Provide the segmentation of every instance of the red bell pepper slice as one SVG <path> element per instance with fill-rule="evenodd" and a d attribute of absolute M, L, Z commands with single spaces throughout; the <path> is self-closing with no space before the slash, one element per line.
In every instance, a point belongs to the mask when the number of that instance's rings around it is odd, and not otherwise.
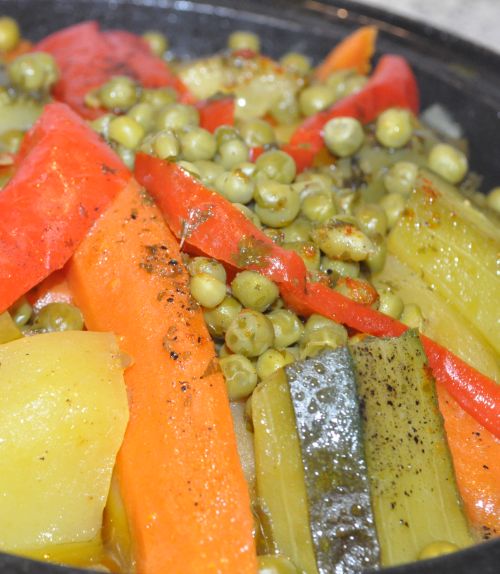
<path fill-rule="evenodd" d="M 223 97 L 225 98 L 210 99 L 198 103 L 197 106 L 200 116 L 200 126 L 212 133 L 219 127 L 223 125 L 234 125 L 234 99 L 231 97 Z"/>
<path fill-rule="evenodd" d="M 85 122 L 64 104 L 56 103 L 48 105 L 30 132 L 25 136 L 17 161 L 17 171 L 0 194 L 0 312 L 4 311 L 22 295 L 54 271 L 64 265 L 92 225 L 112 199 L 127 185 L 131 175 L 116 154 L 87 126 Z"/>
<path fill-rule="evenodd" d="M 303 261 L 297 254 L 276 245 L 246 217 L 219 194 L 207 188 L 174 163 L 160 160 L 151 156 L 139 153 L 136 157 L 135 168 L 135 176 L 154 198 L 158 204 L 171 230 L 181 241 L 205 253 L 210 253 L 214 257 L 232 267 L 240 269 L 255 269 L 265 274 L 278 284 L 289 283 L 304 288 L 307 272 Z"/>
<path fill-rule="evenodd" d="M 47 37 L 33 47 L 33 51 L 44 51 L 50 53 L 58 64 L 61 76 L 54 88 L 53 94 L 56 99 L 66 103 L 85 118 L 92 119 L 102 115 L 103 110 L 88 108 L 83 101 L 89 91 L 100 86 L 114 76 L 119 75 L 129 76 L 150 89 L 169 85 L 183 94 L 187 91 L 180 80 L 170 71 L 166 63 L 160 58 L 152 54 L 146 42 L 138 36 L 125 31 L 100 31 L 98 23 L 90 21 L 66 28 Z"/>
<path fill-rule="evenodd" d="M 136 160 L 135 176 L 154 197 L 174 234 L 207 255 L 239 268 L 252 268 L 260 271 L 276 282 L 280 287 L 281 294 L 289 306 L 301 315 L 307 316 L 313 313 L 321 314 L 360 332 L 378 336 L 400 336 L 408 327 L 366 305 L 355 302 L 321 283 L 307 283 L 304 265 L 294 254 L 275 245 L 228 201 L 216 193 L 209 190 L 176 165 L 140 153 Z M 500 438 L 500 387 L 491 380 L 478 372 L 447 350 L 423 335 L 422 341 L 427 354 L 430 366 L 437 381 L 444 386 L 460 405 L 496 436 Z M 247 255 L 241 252 L 249 238 Z"/>
<path fill-rule="evenodd" d="M 394 55 L 385 55 L 380 60 L 372 75 L 364 88 L 360 91 L 339 101 L 327 110 L 316 114 L 305 120 L 296 130 L 292 136 L 290 143 L 291 149 L 304 148 L 308 150 L 312 158 L 324 147 L 322 132 L 324 126 L 331 118 L 345 116 L 354 117 L 363 123 L 368 123 L 374 120 L 383 111 L 391 107 L 403 107 L 417 113 L 419 106 L 419 94 L 416 79 L 408 63 L 404 58 Z"/>

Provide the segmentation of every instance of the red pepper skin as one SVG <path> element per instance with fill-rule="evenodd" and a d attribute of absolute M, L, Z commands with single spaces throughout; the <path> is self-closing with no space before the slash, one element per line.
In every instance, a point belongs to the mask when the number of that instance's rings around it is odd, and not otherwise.
<path fill-rule="evenodd" d="M 64 104 L 57 103 L 48 105 L 30 132 L 25 136 L 17 161 L 18 170 L 0 194 L 0 305 L 0 312 L 4 311 L 22 295 L 50 274 L 64 265 L 92 225 L 109 203 L 127 184 L 132 176 L 114 152 L 87 126 L 85 122 Z"/>
<path fill-rule="evenodd" d="M 282 248 L 275 244 L 247 218 L 227 200 L 217 193 L 208 189 L 174 163 L 164 161 L 140 153 L 136 155 L 135 176 L 153 197 L 159 206 L 172 232 L 184 243 L 235 268 L 258 270 L 280 285 L 286 282 L 304 289 L 307 273 L 303 261 L 296 253 Z"/>
<path fill-rule="evenodd" d="M 85 95 L 91 90 L 101 85 L 114 76 L 121 75 L 129 76 L 150 89 L 169 85 L 182 93 L 187 92 L 182 83 L 168 68 L 164 61 L 152 54 L 147 43 L 138 36 L 125 31 L 113 31 L 101 32 L 97 22 L 90 21 L 66 28 L 47 37 L 33 47 L 33 51 L 44 51 L 49 53 L 56 59 L 61 75 L 52 92 L 55 98 L 70 105 L 74 110 L 87 119 L 93 119 L 103 114 L 105 110 L 88 108 L 84 102 Z"/>
<path fill-rule="evenodd" d="M 197 107 L 200 115 L 200 126 L 212 133 L 219 127 L 223 125 L 234 125 L 234 100 L 231 96 L 226 98 L 212 99 L 197 103 Z"/>
<path fill-rule="evenodd" d="M 500 438 L 500 385 L 477 371 L 448 350 L 425 336 L 420 335 L 433 375 L 438 382 L 443 385 L 460 406 L 497 437 Z M 305 316 L 317 313 L 349 326 L 359 332 L 377 336 L 399 336 L 407 330 L 407 326 L 369 307 L 348 299 L 339 293 L 320 283 L 308 283 L 306 290 L 298 290 L 291 286 L 282 285 L 281 294 L 286 303 L 300 315 Z"/>
<path fill-rule="evenodd" d="M 275 245 L 229 202 L 214 192 L 210 191 L 176 165 L 139 153 L 136 159 L 136 177 L 154 197 L 174 234 L 201 252 L 237 268 L 252 268 L 260 271 L 278 283 L 282 296 L 286 303 L 300 315 L 305 316 L 317 313 L 330 318 L 359 332 L 377 336 L 399 336 L 407 330 L 407 326 L 368 306 L 354 301 L 320 283 L 307 283 L 304 264 L 286 250 Z M 430 366 L 437 381 L 444 386 L 460 405 L 494 435 L 500 438 L 500 386 L 465 363 L 446 349 L 422 335 L 421 339 L 427 355 Z M 252 238 L 262 250 L 262 261 L 257 265 L 250 264 L 238 255 L 242 245 L 241 238 Z"/>
<path fill-rule="evenodd" d="M 404 58 L 394 55 L 385 55 L 380 60 L 368 82 L 362 90 L 341 100 L 325 111 L 317 113 L 304 121 L 293 134 L 290 143 L 292 148 L 302 147 L 308 149 L 312 159 L 324 146 L 322 132 L 324 125 L 333 117 L 347 116 L 356 118 L 364 124 L 371 122 L 384 110 L 393 107 L 402 107 L 417 113 L 419 108 L 419 94 L 416 79 L 408 63 Z M 311 160 L 307 167 L 313 164 Z"/>

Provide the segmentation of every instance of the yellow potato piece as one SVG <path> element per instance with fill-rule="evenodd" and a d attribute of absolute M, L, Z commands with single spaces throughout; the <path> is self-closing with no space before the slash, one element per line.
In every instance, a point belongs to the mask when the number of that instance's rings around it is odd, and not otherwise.
<path fill-rule="evenodd" d="M 115 458 L 123 437 L 128 418 L 128 409 L 121 357 L 115 336 L 105 333 L 69 331 L 22 338 L 0 346 L 0 529 L 0 550 L 31 554 L 36 549 L 59 544 L 89 541 L 99 536 Z"/>

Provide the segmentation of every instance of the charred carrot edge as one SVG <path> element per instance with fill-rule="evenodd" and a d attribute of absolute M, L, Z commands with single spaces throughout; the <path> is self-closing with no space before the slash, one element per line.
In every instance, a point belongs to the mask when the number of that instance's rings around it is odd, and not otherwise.
<path fill-rule="evenodd" d="M 375 26 L 365 26 L 358 29 L 347 37 L 333 48 L 320 65 L 315 70 L 314 75 L 318 80 L 323 81 L 334 71 L 345 69 L 352 69 L 363 75 L 367 74 L 370 70 L 370 62 L 375 50 L 375 47 L 378 31 Z"/>
<path fill-rule="evenodd" d="M 88 329 L 116 332 L 123 351 L 132 357 L 134 363 L 125 373 L 130 405 L 130 422 L 117 461 L 116 472 L 129 522 L 138 574 L 257 573 L 256 555 L 252 533 L 253 523 L 248 492 L 238 456 L 225 385 L 200 308 L 190 298 L 187 272 L 183 266 L 177 241 L 166 225 L 158 209 L 134 182 L 125 189 L 97 222 L 68 265 L 67 278 L 76 303 L 81 308 Z"/>
<path fill-rule="evenodd" d="M 500 467 L 498 463 L 500 459 L 500 440 L 479 424 L 476 420 L 463 410 L 442 386 L 437 385 L 439 404 L 444 419 L 446 432 L 450 449 L 452 454 L 457 482 L 464 504 L 465 509 L 472 526 L 479 536 L 487 538 L 500 536 Z"/>

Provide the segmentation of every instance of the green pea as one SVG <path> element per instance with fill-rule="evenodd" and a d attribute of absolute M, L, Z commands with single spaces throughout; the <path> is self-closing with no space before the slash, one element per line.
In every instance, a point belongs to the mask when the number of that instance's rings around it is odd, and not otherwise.
<path fill-rule="evenodd" d="M 274 341 L 274 346 L 279 349 L 285 348 L 295 344 L 301 338 L 304 328 L 302 323 L 298 317 L 291 311 L 287 309 L 277 309 L 270 312 L 267 316 L 271 322 L 273 327 L 275 340 Z"/>
<path fill-rule="evenodd" d="M 196 164 L 186 161 L 182 160 L 176 162 L 179 167 L 188 172 L 188 174 L 196 179 L 201 180 L 201 173 Z"/>
<path fill-rule="evenodd" d="M 234 296 L 246 307 L 256 311 L 262 312 L 272 305 L 279 295 L 279 289 L 271 280 L 255 271 L 242 271 L 236 275 L 231 284 L 231 289 Z"/>
<path fill-rule="evenodd" d="M 282 235 L 282 241 L 286 242 L 307 241 L 311 239 L 312 226 L 310 222 L 306 219 L 301 217 L 297 217 L 293 222 L 286 226 L 281 229 Z"/>
<path fill-rule="evenodd" d="M 109 138 L 119 144 L 129 149 L 135 149 L 139 145 L 145 134 L 144 128 L 135 120 L 127 116 L 119 116 L 112 119 L 109 124 Z"/>
<path fill-rule="evenodd" d="M 228 125 L 222 125 L 217 127 L 214 133 L 215 139 L 216 137 L 217 149 L 219 150 L 221 145 L 226 142 L 236 139 L 241 139 L 239 132 L 234 126 Z"/>
<path fill-rule="evenodd" d="M 360 229 L 370 237 L 373 237 L 378 235 L 385 236 L 388 228 L 388 223 L 386 214 L 383 208 L 376 204 L 361 204 L 355 211 L 356 219 L 359 225 Z"/>
<path fill-rule="evenodd" d="M 334 199 L 333 193 L 329 191 L 318 191 L 310 193 L 302 200 L 301 209 L 301 213 L 309 220 L 316 223 L 322 223 L 332 218 L 337 212 L 337 208 Z"/>
<path fill-rule="evenodd" d="M 232 321 L 236 318 L 242 309 L 242 305 L 234 298 L 228 295 L 223 300 L 219 305 L 212 309 L 204 310 L 204 317 L 210 334 L 215 337 L 223 337 Z"/>
<path fill-rule="evenodd" d="M 280 246 L 283 242 L 283 234 L 282 230 L 278 229 L 270 228 L 263 228 L 263 233 L 274 243 Z"/>
<path fill-rule="evenodd" d="M 105 114 L 97 118 L 89 123 L 92 129 L 107 139 L 109 138 L 109 126 L 111 121 L 115 116 L 112 114 Z"/>
<path fill-rule="evenodd" d="M 446 541 L 433 541 L 425 546 L 420 552 L 418 556 L 419 560 L 429 559 L 448 554 L 458 551 L 460 548 L 456 544 Z"/>
<path fill-rule="evenodd" d="M 254 196 L 256 204 L 255 211 L 260 220 L 266 225 L 278 228 L 284 227 L 290 224 L 298 214 L 300 209 L 300 200 L 299 196 L 290 186 L 270 180 L 264 180 L 258 182 Z"/>
<path fill-rule="evenodd" d="M 296 176 L 296 186 L 298 183 L 303 184 L 300 191 L 306 193 L 317 191 L 332 191 L 333 181 L 332 177 L 329 174 L 309 171 L 304 171 Z"/>
<path fill-rule="evenodd" d="M 279 350 L 274 348 L 272 348 L 265 351 L 257 360 L 256 369 L 259 379 L 264 380 L 278 370 L 295 361 L 293 355 L 284 349 Z"/>
<path fill-rule="evenodd" d="M 260 50 L 260 40 L 258 36 L 252 32 L 239 30 L 241 31 L 236 31 L 231 34 L 228 39 L 228 48 L 232 51 L 238 51 L 249 50 L 258 53 Z"/>
<path fill-rule="evenodd" d="M 406 202 L 404 198 L 401 194 L 397 193 L 390 193 L 383 197 L 380 201 L 380 205 L 384 210 L 386 214 L 387 223 L 389 229 L 392 229 L 396 224 L 405 208 Z"/>
<path fill-rule="evenodd" d="M 297 241 L 295 242 L 287 242 L 283 243 L 283 248 L 293 251 L 299 255 L 303 261 L 308 271 L 312 272 L 318 270 L 320 265 L 320 252 L 317 246 L 313 242 L 307 241 Z"/>
<path fill-rule="evenodd" d="M 323 256 L 320 263 L 320 270 L 322 271 L 336 280 L 340 277 L 346 277 L 357 278 L 360 274 L 360 264 L 356 261 L 344 261 Z"/>
<path fill-rule="evenodd" d="M 415 186 L 418 173 L 418 166 L 412 162 L 404 161 L 399 161 L 392 166 L 384 177 L 384 183 L 386 190 L 390 193 L 399 193 L 403 195 L 409 195 Z"/>
<path fill-rule="evenodd" d="M 395 319 L 399 319 L 402 313 L 404 308 L 404 304 L 401 298 L 397 295 L 389 291 L 385 291 L 379 295 L 379 303 L 378 310 L 383 313 Z"/>
<path fill-rule="evenodd" d="M 127 112 L 127 116 L 132 118 L 144 128 L 145 132 L 149 132 L 153 129 L 155 121 L 155 113 L 154 108 L 151 104 L 140 102 L 131 107 Z"/>
<path fill-rule="evenodd" d="M 424 324 L 424 320 L 422 312 L 419 306 L 415 304 L 410 303 L 410 304 L 405 305 L 400 317 L 401 322 L 405 324 L 409 327 L 422 331 Z"/>
<path fill-rule="evenodd" d="M 0 52 L 8 52 L 16 48 L 21 38 L 20 30 L 16 20 L 10 17 L 4 16 L 0 18 Z"/>
<path fill-rule="evenodd" d="M 300 118 L 300 107 L 297 99 L 293 93 L 282 94 L 282 97 L 273 102 L 269 110 L 271 116 L 278 124 L 285 125 L 290 125 L 296 123 Z"/>
<path fill-rule="evenodd" d="M 144 33 L 142 37 L 148 44 L 153 54 L 161 57 L 165 53 L 169 46 L 168 40 L 165 35 L 158 31 L 151 30 Z"/>
<path fill-rule="evenodd" d="M 247 357 L 256 357 L 260 355 L 274 344 L 274 333 L 272 323 L 266 316 L 259 312 L 249 309 L 245 309 L 233 320 L 228 329 L 225 336 L 225 342 L 229 349 L 235 353 L 240 353 Z"/>
<path fill-rule="evenodd" d="M 26 325 L 30 319 L 33 313 L 33 309 L 31 305 L 25 297 L 21 297 L 9 308 L 9 312 L 15 324 L 19 327 Z"/>
<path fill-rule="evenodd" d="M 226 295 L 226 284 L 209 273 L 198 273 L 192 276 L 190 284 L 190 290 L 193 297 L 198 303 L 204 307 L 211 309 L 220 304 L 224 299 Z"/>
<path fill-rule="evenodd" d="M 161 159 L 174 159 L 179 156 L 181 148 L 179 141 L 174 132 L 170 130 L 162 130 L 155 134 L 152 141 L 152 149 L 154 154 Z"/>
<path fill-rule="evenodd" d="M 246 161 L 239 164 L 234 167 L 235 170 L 239 170 L 245 174 L 249 178 L 254 176 L 256 171 L 256 167 L 254 163 L 247 161 Z"/>
<path fill-rule="evenodd" d="M 334 103 L 336 97 L 332 89 L 323 84 L 316 84 L 303 89 L 299 95 L 299 105 L 301 113 L 305 116 L 310 116 L 328 108 Z"/>
<path fill-rule="evenodd" d="M 19 339 L 23 337 L 23 333 L 19 327 L 15 322 L 8 311 L 4 311 L 3 313 L 0 313 L 0 345 L 6 343 Z"/>
<path fill-rule="evenodd" d="M 322 351 L 328 349 L 334 349 L 347 343 L 348 337 L 346 329 L 341 325 L 330 321 L 328 324 L 320 325 L 315 325 L 314 328 L 308 328 L 307 322 L 304 334 L 300 343 L 300 353 L 301 359 L 317 356 Z"/>
<path fill-rule="evenodd" d="M 54 302 L 46 305 L 39 310 L 35 316 L 33 323 L 33 330 L 45 332 L 73 330 L 82 330 L 84 326 L 83 317 L 80 310 L 76 307 L 68 303 L 58 302 Z"/>
<path fill-rule="evenodd" d="M 208 187 L 215 187 L 215 182 L 218 176 L 224 173 L 224 168 L 218 164 L 213 161 L 205 160 L 200 160 L 193 162 L 198 169 L 200 173 L 203 184 Z"/>
<path fill-rule="evenodd" d="M 17 153 L 20 147 L 24 137 L 24 132 L 16 129 L 12 129 L 4 132 L 0 135 L 0 149 L 4 150 L 13 154 Z"/>
<path fill-rule="evenodd" d="M 354 74 L 347 78 L 345 85 L 345 96 L 347 96 L 358 92 L 362 90 L 365 86 L 369 79 L 365 76 Z"/>
<path fill-rule="evenodd" d="M 255 185 L 252 179 L 244 174 L 241 170 L 236 169 L 232 171 L 220 173 L 215 182 L 215 187 L 218 192 L 229 200 L 229 201 L 244 204 L 248 203 L 252 200 L 254 193 Z"/>
<path fill-rule="evenodd" d="M 465 176 L 468 170 L 468 160 L 464 153 L 457 149 L 447 144 L 440 143 L 434 146 L 431 150 L 428 159 L 429 167 L 439 175 L 452 184 L 457 184 L 461 182 Z"/>
<path fill-rule="evenodd" d="M 126 76 L 117 76 L 108 81 L 99 89 L 98 94 L 101 104 L 105 109 L 117 112 L 126 110 L 132 107 L 138 101 L 138 86 L 133 80 Z"/>
<path fill-rule="evenodd" d="M 134 170 L 135 160 L 135 151 L 124 146 L 119 144 L 115 146 L 115 150 L 118 155 L 122 161 L 130 170 Z"/>
<path fill-rule="evenodd" d="M 143 89 L 140 97 L 140 101 L 144 103 L 150 104 L 153 108 L 157 110 L 167 105 L 172 104 L 176 101 L 177 97 L 176 91 L 171 88 L 165 87 L 164 88 L 148 89 Z"/>
<path fill-rule="evenodd" d="M 376 121 L 376 129 L 375 134 L 378 141 L 384 146 L 388 148 L 400 148 L 404 146 L 410 141 L 413 131 L 413 119 L 411 114 L 408 110 L 400 108 L 390 108 L 379 115 Z"/>
<path fill-rule="evenodd" d="M 369 253 L 369 254 L 365 261 L 368 268 L 372 274 L 379 273 L 384 269 L 387 256 L 387 246 L 384 238 L 380 236 L 376 236 L 372 238 L 373 251 Z"/>
<path fill-rule="evenodd" d="M 208 131 L 202 128 L 197 127 L 193 127 L 180 135 L 180 142 L 183 156 L 187 161 L 208 160 L 212 159 L 216 151 L 216 144 L 215 137 Z"/>
<path fill-rule="evenodd" d="M 248 146 L 253 147 L 264 146 L 275 142 L 276 139 L 273 127 L 266 121 L 261 119 L 255 118 L 242 123 L 239 129 L 240 135 Z"/>
<path fill-rule="evenodd" d="M 500 187 L 494 187 L 488 194 L 486 200 L 487 205 L 492 209 L 498 213 L 500 213 Z"/>
<path fill-rule="evenodd" d="M 232 401 L 245 399 L 250 396 L 257 384 L 257 373 L 255 368 L 251 361 L 246 357 L 240 354 L 233 354 L 220 359 L 219 363 L 225 379 L 228 393 L 228 398 Z"/>
<path fill-rule="evenodd" d="M 338 326 L 338 324 L 330 319 L 319 314 L 312 314 L 307 320 L 305 324 L 304 332 L 304 336 L 305 336 L 317 330 L 327 327 Z"/>
<path fill-rule="evenodd" d="M 261 229 L 262 227 L 261 223 L 258 217 L 253 210 L 248 207 L 247 206 L 240 203 L 233 203 L 233 206 L 239 210 L 248 219 L 258 228 Z"/>
<path fill-rule="evenodd" d="M 285 68 L 293 73 L 303 76 L 307 75 L 311 69 L 311 60 L 304 55 L 300 53 L 294 52 L 289 52 L 283 56 L 280 60 L 280 64 Z"/>
<path fill-rule="evenodd" d="M 333 219 L 328 222 L 317 227 L 313 231 L 312 236 L 314 241 L 325 254 L 331 258 L 344 260 L 359 261 L 365 260 L 374 249 L 372 242 L 363 232 L 354 225 L 340 219 Z"/>
<path fill-rule="evenodd" d="M 257 170 L 257 175 L 281 183 L 290 183 L 294 180 L 296 173 L 296 167 L 295 162 L 290 155 L 280 150 L 270 150 L 260 155 L 255 163 Z"/>
<path fill-rule="evenodd" d="M 54 59 L 50 54 L 43 52 L 29 52 L 18 57 L 9 64 L 7 68 L 7 73 L 12 86 L 22 91 L 26 92 L 49 91 L 52 86 L 56 83 L 59 77 L 59 71 L 56 63 Z"/>
<path fill-rule="evenodd" d="M 218 162 L 227 170 L 231 170 L 239 164 L 248 160 L 249 154 L 249 149 L 246 143 L 239 139 L 230 139 L 232 140 L 225 141 L 219 146 L 218 153 Z"/>
<path fill-rule="evenodd" d="M 193 127 L 197 127 L 199 124 L 199 112 L 195 107 L 183 104 L 172 103 L 163 107 L 158 111 L 156 119 L 156 126 L 157 130 L 168 129 L 179 132 L 186 128 Z"/>
<path fill-rule="evenodd" d="M 258 574 L 299 574 L 299 570 L 294 566 L 292 562 L 283 556 L 275 555 L 264 555 L 258 557 Z"/>
<path fill-rule="evenodd" d="M 194 257 L 188 262 L 187 269 L 191 276 L 201 273 L 207 273 L 217 279 L 221 282 L 225 283 L 227 278 L 225 269 L 222 264 L 217 261 L 217 260 L 201 256 L 199 257 Z"/>
<path fill-rule="evenodd" d="M 349 117 L 338 117 L 330 120 L 325 124 L 323 132 L 323 138 L 326 146 L 333 154 L 342 157 L 346 157 L 354 155 L 362 146 L 365 138 L 364 130 L 361 124 L 357 119 Z"/>
<path fill-rule="evenodd" d="M 221 358 L 227 357 L 233 355 L 234 353 L 228 348 L 226 344 L 222 344 L 218 349 L 218 357 Z"/>
<path fill-rule="evenodd" d="M 366 83 L 367 79 L 365 76 L 358 75 L 352 70 L 339 70 L 329 75 L 325 83 L 333 93 L 334 97 L 334 101 L 336 101 L 358 91 L 363 88 Z"/>

